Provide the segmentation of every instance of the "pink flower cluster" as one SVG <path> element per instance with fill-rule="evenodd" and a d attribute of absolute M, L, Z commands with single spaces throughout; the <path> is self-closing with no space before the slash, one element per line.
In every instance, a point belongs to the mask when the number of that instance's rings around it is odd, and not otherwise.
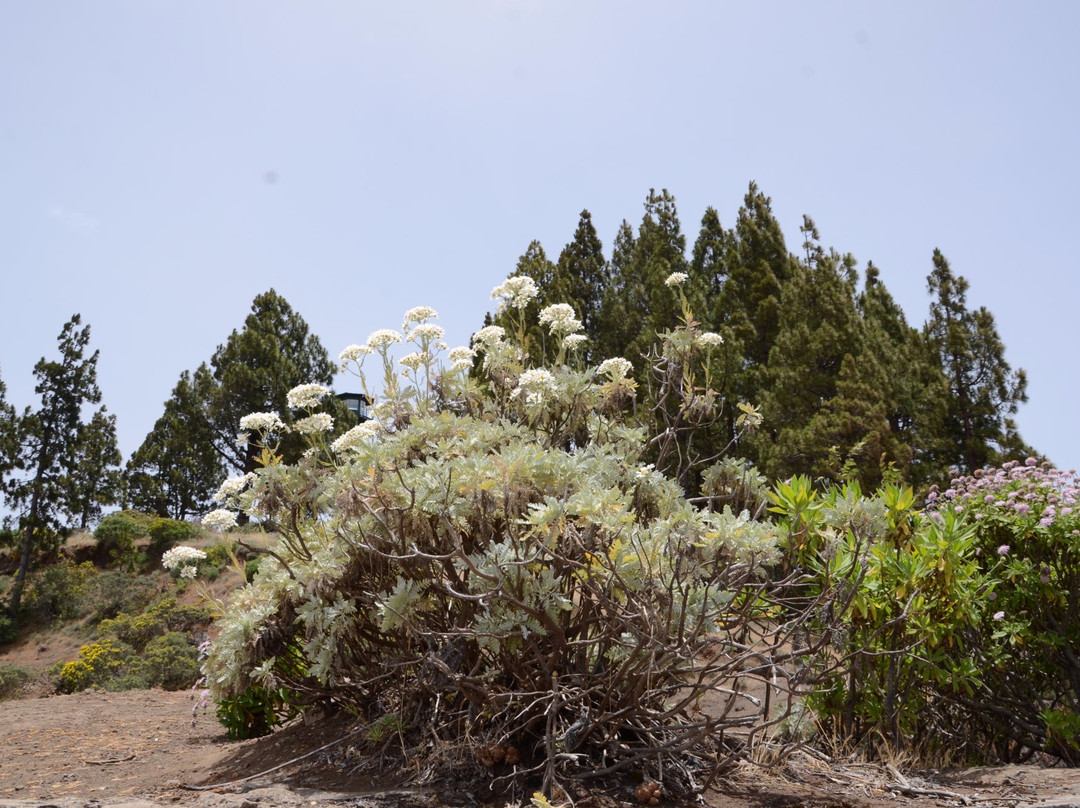
<path fill-rule="evenodd" d="M 975 510 L 990 514 L 997 511 L 1003 516 L 1011 515 L 1035 521 L 1042 527 L 1050 527 L 1060 518 L 1074 515 L 1080 517 L 1080 479 L 1074 469 L 1067 472 L 1055 468 L 1048 462 L 1040 462 L 1031 456 L 1023 463 L 1008 461 L 998 468 L 977 469 L 972 475 L 954 477 L 949 487 L 943 493 L 933 486 L 927 500 L 928 507 L 935 509 L 950 505 L 959 512 L 973 506 Z"/>

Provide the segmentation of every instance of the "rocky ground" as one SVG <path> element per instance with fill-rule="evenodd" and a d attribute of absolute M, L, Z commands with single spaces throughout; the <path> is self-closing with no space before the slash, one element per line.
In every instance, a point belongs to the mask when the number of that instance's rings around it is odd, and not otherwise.
<path fill-rule="evenodd" d="M 193 695 L 187 692 L 135 691 L 118 693 L 97 692 L 0 702 L 0 808 L 126 806 L 133 808 L 195 804 L 204 808 L 269 808 L 273 806 L 425 807 L 482 805 L 483 784 L 425 789 L 395 789 L 391 771 L 382 783 L 355 779 L 331 764 L 325 754 L 312 752 L 345 736 L 350 728 L 345 718 L 294 724 L 264 739 L 230 743 L 211 712 L 200 711 Z M 941 805 L 1005 806 L 1080 806 L 1080 771 L 1021 766 L 924 773 L 901 772 L 887 767 L 824 762 L 812 756 L 796 756 L 782 773 L 744 767 L 705 795 L 703 803 L 711 808 L 888 808 L 913 802 L 917 808 Z M 576 800 L 581 808 L 607 808 L 635 803 L 630 782 L 612 782 Z"/>

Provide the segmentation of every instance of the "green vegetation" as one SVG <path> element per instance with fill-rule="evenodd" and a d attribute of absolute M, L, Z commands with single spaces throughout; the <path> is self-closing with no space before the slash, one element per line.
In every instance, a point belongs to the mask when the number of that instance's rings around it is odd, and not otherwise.
<path fill-rule="evenodd" d="M 86 620 L 97 627 L 77 657 L 54 670 L 59 690 L 185 687 L 200 675 L 199 634 L 210 613 L 178 604 L 138 573 L 163 558 L 177 592 L 215 578 L 230 564 L 246 578 L 222 615 L 202 666 L 231 738 L 263 734 L 307 706 L 332 704 L 364 719 L 373 767 L 395 754 L 403 770 L 428 773 L 432 765 L 543 781 L 545 793 L 581 773 L 628 770 L 688 793 L 738 759 L 781 760 L 790 743 L 937 763 L 1024 760 L 1035 753 L 1080 766 L 1080 482 L 1031 457 L 1011 418 L 1027 396 L 1024 372 L 1011 370 L 989 311 L 967 309 L 967 282 L 933 251 L 926 324 L 911 326 L 872 265 L 822 245 L 816 224 L 805 216 L 799 255 L 789 252 L 768 198 L 752 183 L 730 229 L 710 207 L 689 252 L 672 195 L 650 190 L 638 230 L 622 222 L 608 259 L 587 210 L 556 262 L 534 241 L 493 295 L 501 302 L 468 347 L 448 349 L 432 308 L 407 311 L 401 332 L 383 328 L 339 357 L 374 403 L 372 420 L 356 426 L 328 390 L 334 366 L 300 316 L 273 290 L 256 298 L 246 322 L 199 369 L 182 374 L 161 418 L 127 466 L 127 498 L 141 509 L 100 516 L 101 506 L 119 500 L 112 419 L 102 410 L 83 423 L 80 407 L 100 400 L 77 316 L 61 334 L 61 363 L 38 363 L 43 408 L 18 417 L 0 394 L 0 470 L 8 503 L 21 510 L 0 544 L 21 549 L 21 567 L 1 593 L 0 642 L 17 637 L 18 623 Z M 230 542 L 200 550 L 183 546 L 202 531 L 184 520 L 215 502 L 224 506 L 205 517 L 209 529 L 274 530 L 279 540 L 254 558 Z M 62 560 L 29 568 L 35 551 L 47 558 L 69 529 L 95 522 L 100 565 Z M 0 690 L 18 688 L 19 673 L 0 669 Z M 217 487 L 226 466 L 242 473 Z"/>
<path fill-rule="evenodd" d="M 102 406 L 88 422 L 83 421 L 83 406 L 100 403 L 101 395 L 96 379 L 97 351 L 86 357 L 91 332 L 76 313 L 58 336 L 60 360 L 41 359 L 33 369 L 42 405 L 36 410 L 29 408 L 20 416 L 12 420 L 9 412 L 0 412 L 4 432 L 9 435 L 0 447 L 9 453 L 0 463 L 12 471 L 1 479 L 6 503 L 15 510 L 21 541 L 20 563 L 10 594 L 8 614 L 18 616 L 24 586 L 35 552 L 55 550 L 70 526 L 85 526 L 100 514 L 102 505 L 114 504 L 118 495 L 120 454 L 116 448 L 115 423 Z"/>
<path fill-rule="evenodd" d="M 26 684 L 37 678 L 37 674 L 31 669 L 19 666 L 7 664 L 0 664 L 0 701 L 17 698 Z"/>

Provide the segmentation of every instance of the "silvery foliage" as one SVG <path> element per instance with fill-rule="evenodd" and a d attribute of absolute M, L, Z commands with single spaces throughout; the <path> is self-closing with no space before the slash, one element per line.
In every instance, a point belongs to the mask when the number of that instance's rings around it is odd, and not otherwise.
<path fill-rule="evenodd" d="M 230 502 L 280 536 L 251 584 L 234 595 L 206 661 L 207 680 L 217 698 L 234 698 L 253 685 L 286 689 L 296 704 L 334 701 L 373 721 L 393 713 L 401 718 L 402 756 L 425 734 L 446 744 L 432 759 L 459 766 L 482 741 L 515 748 L 519 773 L 543 772 L 546 785 L 576 770 L 676 762 L 686 788 L 699 784 L 701 773 L 736 754 L 722 744 L 722 728 L 758 723 L 769 703 L 744 695 L 749 679 L 784 685 L 778 664 L 758 662 L 789 642 L 765 568 L 775 560 L 777 541 L 770 525 L 742 512 L 702 510 L 686 500 L 680 486 L 645 463 L 650 437 L 631 417 L 633 382 L 624 374 L 565 364 L 530 368 L 523 321 L 516 332 L 487 329 L 477 341 L 476 371 L 459 361 L 444 369 L 438 345 L 424 344 L 423 367 L 400 370 L 387 353 L 400 343 L 381 332 L 344 352 L 374 403 L 377 424 L 335 452 L 321 434 L 311 434 L 312 450 L 296 465 L 269 463 Z M 382 364 L 384 396 L 368 392 L 364 359 Z M 584 714 L 590 718 L 575 736 L 575 754 L 568 755 L 561 734 Z M 686 343 L 683 327 L 664 336 Z"/>

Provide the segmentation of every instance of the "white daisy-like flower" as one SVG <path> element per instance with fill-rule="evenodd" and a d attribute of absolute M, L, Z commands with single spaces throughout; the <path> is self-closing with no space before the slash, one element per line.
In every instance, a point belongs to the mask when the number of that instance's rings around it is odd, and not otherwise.
<path fill-rule="evenodd" d="M 534 280 L 527 276 L 514 276 L 509 278 L 503 283 L 493 289 L 491 295 L 491 299 L 501 299 L 505 306 L 520 309 L 524 308 L 539 295 L 539 290 Z"/>
<path fill-rule="evenodd" d="M 243 416 L 240 421 L 240 429 L 246 431 L 253 431 L 269 433 L 288 431 L 277 412 L 257 412 Z"/>
<path fill-rule="evenodd" d="M 310 383 L 296 386 L 287 393 L 287 404 L 291 409 L 304 408 L 312 408 L 318 406 L 321 399 L 330 393 L 329 388 L 319 384 Z"/>
<path fill-rule="evenodd" d="M 208 529 L 218 531 L 224 531 L 237 525 L 236 514 L 228 509 L 217 509 L 207 514 L 202 520 L 202 524 Z"/>
<path fill-rule="evenodd" d="M 635 476 L 639 479 L 649 476 L 654 470 L 654 464 L 647 464 L 636 468 Z"/>
<path fill-rule="evenodd" d="M 632 369 L 632 363 L 627 359 L 620 357 L 615 357 L 604 360 L 597 369 L 597 373 L 606 374 L 614 381 L 625 379 Z"/>
<path fill-rule="evenodd" d="M 540 313 L 538 322 L 542 325 L 548 325 L 551 334 L 567 334 L 579 331 L 583 328 L 581 321 L 577 319 L 573 308 L 569 304 L 559 303 L 546 307 Z"/>
<path fill-rule="evenodd" d="M 683 272 L 673 272 L 665 279 L 665 285 L 669 287 L 675 287 L 680 286 L 688 280 L 688 274 Z"/>
<path fill-rule="evenodd" d="M 709 348 L 719 346 L 725 343 L 722 335 L 712 332 L 705 332 L 697 336 L 696 341 L 698 345 Z"/>
<path fill-rule="evenodd" d="M 481 329 L 472 336 L 472 345 L 481 347 L 487 349 L 503 340 L 505 336 L 505 330 L 502 326 L 492 325 Z"/>
<path fill-rule="evenodd" d="M 390 345 L 402 342 L 402 337 L 400 333 L 391 329 L 379 329 L 369 335 L 366 345 L 375 350 L 388 348 Z"/>
<path fill-rule="evenodd" d="M 328 413 L 316 413 L 295 422 L 293 426 L 294 430 L 299 433 L 305 435 L 312 435 L 333 430 L 333 419 Z"/>
<path fill-rule="evenodd" d="M 449 351 L 448 358 L 451 364 L 454 369 L 470 368 L 477 353 L 473 349 L 462 346 L 453 348 Z"/>
<path fill-rule="evenodd" d="M 351 429 L 332 442 L 331 449 L 338 454 L 351 450 L 357 450 L 364 444 L 378 435 L 381 429 L 377 422 L 369 420 L 362 423 Z"/>

